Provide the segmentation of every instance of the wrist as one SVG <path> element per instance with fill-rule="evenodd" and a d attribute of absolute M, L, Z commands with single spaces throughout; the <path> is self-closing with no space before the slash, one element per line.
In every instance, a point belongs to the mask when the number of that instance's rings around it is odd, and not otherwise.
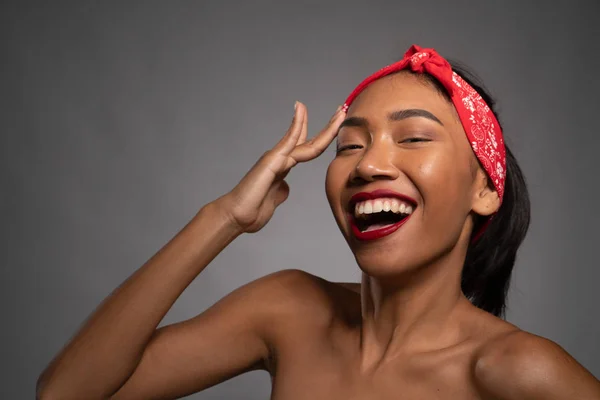
<path fill-rule="evenodd" d="M 245 232 L 243 230 L 232 215 L 230 211 L 227 195 L 225 195 L 203 206 L 197 215 L 203 214 L 210 215 L 215 221 L 217 225 L 215 228 L 225 231 L 228 236 L 236 237 Z"/>

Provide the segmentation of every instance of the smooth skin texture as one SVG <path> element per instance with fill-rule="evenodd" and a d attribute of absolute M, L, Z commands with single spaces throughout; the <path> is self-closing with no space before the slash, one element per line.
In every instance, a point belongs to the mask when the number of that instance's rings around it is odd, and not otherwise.
<path fill-rule="evenodd" d="M 38 399 L 173 399 L 197 392 L 247 371 L 261 369 L 270 372 L 273 384 L 272 399 L 520 399 L 600 399 L 600 382 L 555 343 L 524 331 L 471 305 L 460 291 L 460 274 L 472 228 L 472 213 L 489 214 L 497 210 L 499 200 L 476 161 L 452 106 L 428 84 L 410 74 L 399 73 L 374 82 L 359 97 L 345 115 L 339 108 L 322 132 L 307 141 L 307 110 L 298 102 L 293 122 L 281 141 L 263 156 L 231 192 L 206 205 L 178 234 L 119 287 L 99 307 L 39 376 Z M 284 180 L 291 167 L 319 156 L 338 135 L 338 152 L 327 171 L 326 192 L 336 220 L 363 273 L 362 284 L 329 282 L 300 270 L 283 270 L 244 285 L 192 319 L 157 329 L 159 323 L 181 293 L 228 244 L 241 234 L 259 231 L 271 218 L 277 206 L 287 199 L 290 190 Z M 367 244 L 353 239 L 346 216 L 348 200 L 355 192 L 386 188 L 406 194 L 419 201 L 410 221 L 391 235 Z M 439 122 L 423 117 L 389 118 L 395 111 L 421 109 L 435 115 Z"/>

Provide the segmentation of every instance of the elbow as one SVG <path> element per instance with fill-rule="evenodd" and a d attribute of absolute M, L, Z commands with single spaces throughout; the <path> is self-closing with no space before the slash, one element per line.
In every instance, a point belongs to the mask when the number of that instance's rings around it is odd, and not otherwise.
<path fill-rule="evenodd" d="M 46 368 L 39 376 L 36 382 L 36 400 L 48 399 L 49 398 L 47 394 L 47 378 L 48 372 Z"/>
<path fill-rule="evenodd" d="M 64 400 L 68 399 L 72 397 L 59 388 L 57 386 L 49 377 L 47 371 L 44 371 L 39 377 L 36 383 L 36 400 Z"/>
<path fill-rule="evenodd" d="M 84 398 L 88 399 L 109 400 L 113 398 L 113 395 L 103 396 L 99 396 L 91 393 L 87 393 L 83 396 L 80 390 L 79 393 L 74 393 L 72 387 L 60 387 L 49 378 L 47 373 L 45 370 L 39 377 L 36 383 L 36 400 L 66 400 L 71 399 L 78 400 Z"/>
<path fill-rule="evenodd" d="M 65 397 L 56 393 L 49 381 L 47 371 L 44 371 L 38 378 L 36 385 L 36 400 L 52 400 L 61 398 Z"/>
<path fill-rule="evenodd" d="M 36 383 L 36 400 L 51 400 L 58 397 L 52 395 L 46 383 L 43 375 L 41 375 L 38 379 Z"/>

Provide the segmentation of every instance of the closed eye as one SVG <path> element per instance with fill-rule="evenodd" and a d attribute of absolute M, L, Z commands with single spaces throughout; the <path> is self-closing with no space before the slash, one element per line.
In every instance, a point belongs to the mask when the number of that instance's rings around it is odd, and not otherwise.
<path fill-rule="evenodd" d="M 412 138 L 409 138 L 402 141 L 401 143 L 412 143 L 427 142 L 431 141 L 431 140 L 427 138 L 423 138 L 416 137 Z"/>
<path fill-rule="evenodd" d="M 350 145 L 342 146 L 336 149 L 336 153 L 338 153 L 342 152 L 346 150 L 359 149 L 363 147 L 360 145 L 352 144 Z"/>

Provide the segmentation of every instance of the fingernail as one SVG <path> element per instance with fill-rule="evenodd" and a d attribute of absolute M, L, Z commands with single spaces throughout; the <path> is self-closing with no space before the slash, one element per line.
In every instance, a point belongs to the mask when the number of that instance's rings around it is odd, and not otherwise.
<path fill-rule="evenodd" d="M 297 109 L 298 101 L 295 101 L 294 106 L 294 110 L 296 110 Z"/>

